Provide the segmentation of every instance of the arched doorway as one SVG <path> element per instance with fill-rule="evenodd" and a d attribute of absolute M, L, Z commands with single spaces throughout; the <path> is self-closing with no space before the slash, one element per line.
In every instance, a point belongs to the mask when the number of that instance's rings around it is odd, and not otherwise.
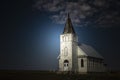
<path fill-rule="evenodd" d="M 64 60 L 64 71 L 68 71 L 69 69 L 69 61 L 68 60 Z"/>

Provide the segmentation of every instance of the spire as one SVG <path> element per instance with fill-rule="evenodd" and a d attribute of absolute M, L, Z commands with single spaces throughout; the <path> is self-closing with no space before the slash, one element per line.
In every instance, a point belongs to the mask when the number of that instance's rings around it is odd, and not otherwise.
<path fill-rule="evenodd" d="M 63 34 L 70 33 L 76 34 L 75 33 L 70 17 L 68 12 L 67 18 L 64 29 Z"/>

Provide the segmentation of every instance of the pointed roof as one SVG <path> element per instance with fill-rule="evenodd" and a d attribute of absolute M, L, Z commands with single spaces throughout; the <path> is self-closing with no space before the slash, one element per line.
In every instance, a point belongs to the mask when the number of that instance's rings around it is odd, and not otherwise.
<path fill-rule="evenodd" d="M 79 52 L 79 55 L 83 55 L 87 56 L 92 57 L 103 59 L 103 58 L 94 48 L 89 45 L 84 44 L 80 44 L 82 45 L 79 45 L 79 50 L 78 48 Z"/>
<path fill-rule="evenodd" d="M 76 34 L 75 33 L 70 17 L 68 12 L 68 15 L 65 25 L 64 29 L 63 34 L 70 33 Z"/>

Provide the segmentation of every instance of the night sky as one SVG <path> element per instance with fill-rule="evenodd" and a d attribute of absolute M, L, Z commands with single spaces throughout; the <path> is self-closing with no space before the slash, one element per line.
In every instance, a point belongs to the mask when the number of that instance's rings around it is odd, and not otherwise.
<path fill-rule="evenodd" d="M 58 68 L 58 62 L 57 57 L 59 53 L 60 43 L 60 35 L 63 31 L 67 13 L 69 12 L 74 26 L 74 28 L 79 38 L 79 43 L 84 43 L 90 45 L 98 51 L 105 59 L 105 63 L 107 64 L 108 68 L 115 70 L 120 70 L 120 34 L 120 10 L 119 12 L 120 5 L 120 1 L 118 0 L 32 0 L 34 1 L 26 0 L 4 0 L 6 1 L 1 1 L 1 11 L 0 20 L 1 18 L 0 29 L 1 35 L 0 42 L 0 69 L 4 69 L 33 70 L 54 70 Z"/>

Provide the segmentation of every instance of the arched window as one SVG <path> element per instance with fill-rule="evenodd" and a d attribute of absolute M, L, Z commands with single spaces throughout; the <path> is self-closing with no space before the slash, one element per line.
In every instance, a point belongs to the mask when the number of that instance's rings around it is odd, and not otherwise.
<path fill-rule="evenodd" d="M 64 36 L 62 36 L 62 41 L 64 41 Z"/>
<path fill-rule="evenodd" d="M 66 35 L 64 38 L 64 41 L 66 41 Z"/>
<path fill-rule="evenodd" d="M 64 49 L 64 56 L 67 56 L 68 54 L 68 50 L 66 46 Z"/>
<path fill-rule="evenodd" d="M 81 61 L 81 67 L 84 67 L 84 62 L 82 58 Z"/>
<path fill-rule="evenodd" d="M 68 41 L 68 36 L 66 36 L 66 41 Z"/>

